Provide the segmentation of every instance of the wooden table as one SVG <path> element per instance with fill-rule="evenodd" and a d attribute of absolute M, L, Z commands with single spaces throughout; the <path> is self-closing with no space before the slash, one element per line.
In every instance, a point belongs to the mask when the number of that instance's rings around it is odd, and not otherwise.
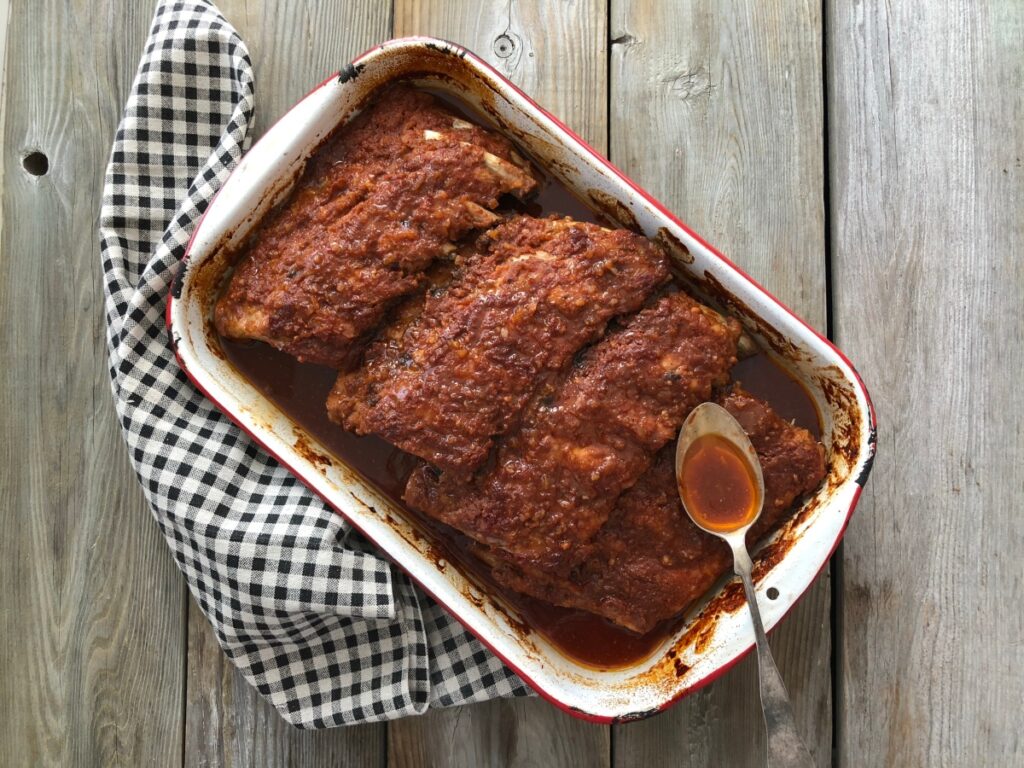
<path fill-rule="evenodd" d="M 930 3 L 673 0 L 346 0 L 223 0 L 220 7 L 248 43 L 257 73 L 258 133 L 321 78 L 381 39 L 423 32 L 461 42 L 490 60 L 845 350 L 860 368 L 879 410 L 879 457 L 864 497 L 835 560 L 771 640 L 818 764 L 862 766 L 1022 765 L 1024 539 L 1024 385 L 1024 5 L 1010 0 Z M 4 148 L 0 288 L 0 762 L 6 765 L 455 766 L 743 766 L 763 763 L 763 741 L 752 657 L 663 716 L 613 729 L 577 722 L 540 700 L 490 703 L 379 725 L 304 734 L 285 725 L 228 664 L 190 598 L 130 471 L 109 396 L 96 228 L 103 169 L 152 14 L 149 0 L 18 0 L 0 5 Z"/>

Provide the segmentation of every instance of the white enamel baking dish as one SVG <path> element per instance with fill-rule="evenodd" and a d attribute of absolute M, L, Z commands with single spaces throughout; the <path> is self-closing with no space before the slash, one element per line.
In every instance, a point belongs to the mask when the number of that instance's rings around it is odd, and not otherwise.
<path fill-rule="evenodd" d="M 576 716 L 599 722 L 621 722 L 658 712 L 723 673 L 752 648 L 753 634 L 738 583 L 726 582 L 689 616 L 684 626 L 642 663 L 611 671 L 594 670 L 566 658 L 520 621 L 514 611 L 430 551 L 430 544 L 402 511 L 283 413 L 225 360 L 211 326 L 211 310 L 231 253 L 270 207 L 286 196 L 310 154 L 332 130 L 349 119 L 379 87 L 398 78 L 408 78 L 455 95 L 489 118 L 539 164 L 608 216 L 661 242 L 671 253 L 679 274 L 706 298 L 739 319 L 754 338 L 804 382 L 821 412 L 830 473 L 819 491 L 760 551 L 755 575 L 766 627 L 777 624 L 816 578 L 840 540 L 870 469 L 875 446 L 873 413 L 868 394 L 853 367 L 841 353 L 521 91 L 476 56 L 457 45 L 435 39 L 413 38 L 390 41 L 369 51 L 308 94 L 248 152 L 209 207 L 194 234 L 168 304 L 168 326 L 180 364 L 192 381 L 225 413 L 365 535 L 544 697 Z"/>

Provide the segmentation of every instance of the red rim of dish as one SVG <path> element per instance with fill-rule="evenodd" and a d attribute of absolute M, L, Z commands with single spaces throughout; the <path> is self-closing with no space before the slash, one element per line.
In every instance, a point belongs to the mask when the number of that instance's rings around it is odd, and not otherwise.
<path fill-rule="evenodd" d="M 853 496 L 839 531 L 820 567 L 803 592 L 795 598 L 776 623 L 776 627 L 786 618 L 828 564 L 844 535 L 870 470 L 876 450 L 876 417 L 872 401 L 860 375 L 850 360 L 826 337 L 812 327 L 738 266 L 702 238 L 559 119 L 545 109 L 488 63 L 461 45 L 441 39 L 423 36 L 412 36 L 390 40 L 366 50 L 352 61 L 353 67 L 375 52 L 399 45 L 418 44 L 449 48 L 488 72 L 573 140 L 597 162 L 611 172 L 660 213 L 698 242 L 726 266 L 753 286 L 764 296 L 809 331 L 836 354 L 848 367 L 868 408 L 868 446 L 863 469 L 856 481 Z M 749 654 L 754 647 L 753 641 L 731 659 L 650 710 L 616 716 L 594 714 L 567 704 L 541 686 L 470 626 L 465 619 L 403 567 L 396 563 L 432 600 L 440 605 L 529 686 L 546 700 L 574 717 L 598 724 L 613 724 L 632 721 L 665 711 L 685 697 L 718 679 Z M 263 442 L 260 436 L 246 426 L 199 382 L 184 362 L 173 339 L 172 310 L 175 286 L 185 264 L 189 262 L 193 243 L 219 193 L 219 189 L 201 216 L 187 243 L 181 266 L 172 281 L 165 312 L 165 323 L 172 340 L 172 348 L 180 367 L 192 383 L 225 415 L 256 442 L 259 446 L 287 469 L 370 541 L 378 543 L 333 502 L 311 487 L 305 476 Z M 335 72 L 311 89 L 287 112 L 275 121 L 274 125 L 312 94 L 335 81 L 341 72 Z M 248 151 L 253 152 L 262 141 L 262 137 Z M 220 189 L 228 183 L 226 178 Z"/>

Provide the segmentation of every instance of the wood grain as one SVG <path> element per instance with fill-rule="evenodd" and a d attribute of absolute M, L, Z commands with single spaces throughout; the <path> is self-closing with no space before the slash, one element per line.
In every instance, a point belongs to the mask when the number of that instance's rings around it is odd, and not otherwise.
<path fill-rule="evenodd" d="M 302 97 L 331 73 L 336 72 L 365 50 L 392 37 L 392 0 L 346 0 L 342 2 L 297 2 L 293 0 L 218 0 L 217 6 L 246 43 L 255 69 L 256 85 L 256 121 L 254 138 L 259 136 Z"/>
<path fill-rule="evenodd" d="M 816 327 L 826 329 L 826 297 L 820 7 L 817 3 L 765 3 L 752 0 L 665 2 L 658 0 L 626 0 L 612 5 L 610 158 L 702 235 Z M 749 656 L 734 671 L 661 717 L 615 728 L 614 741 L 615 766 L 761 766 L 765 758 L 754 658 Z M 798 725 L 820 766 L 831 762 L 830 588 L 826 571 L 772 637 L 773 650 L 794 702 Z"/>
<path fill-rule="evenodd" d="M 461 43 L 481 56 L 602 151 L 607 147 L 607 8 L 605 0 L 502 2 L 471 0 L 395 0 L 395 36 L 428 34 Z M 514 702 L 497 702 L 434 712 L 422 718 L 389 723 L 389 766 L 471 766 L 542 765 L 548 767 L 610 764 L 609 729 L 572 719 L 540 699 Z"/>
<path fill-rule="evenodd" d="M 384 766 L 386 729 L 383 724 L 334 729 L 318 733 L 302 732 L 287 724 L 265 700 L 250 687 L 218 647 L 214 634 L 197 607 L 190 601 L 188 627 L 188 674 L 185 749 L 188 765 L 211 766 Z M 255 2 L 251 0 L 221 0 L 217 5 L 246 42 L 255 71 L 256 91 L 256 137 L 328 74 L 337 70 L 364 50 L 391 37 L 391 4 L 380 0 L 363 0 L 334 3 Z"/>
<path fill-rule="evenodd" d="M 10 5 L 9 0 L 0 0 L 0 136 L 5 136 L 6 96 L 7 47 L 10 11 Z M 0 152 L 0 190 L 2 188 L 7 151 Z M 0 205 L 0 243 L 2 243 L 3 231 L 2 205 Z"/>
<path fill-rule="evenodd" d="M 1020 560 L 1024 545 L 1024 402 L 1019 381 L 1024 365 L 1024 265 L 1024 6 L 996 1 L 904 5 L 897 3 L 827 4 L 833 281 L 837 338 L 862 371 L 878 409 L 879 447 L 875 469 L 845 540 L 841 612 L 838 758 L 841 764 L 904 766 L 1004 766 L 1024 764 L 1019 707 L 1024 694 L 1024 618 L 1018 602 L 1024 588 Z"/>
<path fill-rule="evenodd" d="M 467 45 L 494 63 L 819 328 L 826 322 L 821 29 L 827 51 L 829 207 L 834 333 L 868 380 L 880 416 L 880 457 L 846 539 L 839 576 L 836 762 L 842 765 L 1015 765 L 1024 762 L 1017 711 L 1024 694 L 1024 620 L 1014 601 L 1022 593 L 1024 410 L 1017 373 L 1024 368 L 1024 214 L 1024 8 L 1001 0 L 925 4 L 841 3 L 795 3 L 627 0 L 607 0 L 482 2 L 431 0 L 324 2 L 224 0 L 218 5 L 247 41 L 257 72 L 257 134 L 329 71 L 394 32 L 437 34 Z M 541 700 L 493 702 L 394 723 L 310 734 L 288 727 L 230 666 L 185 590 L 126 460 L 109 395 L 96 232 L 103 169 L 148 27 L 153 3 L 109 0 L 9 4 L 0 0 L 0 130 L 4 138 L 0 224 L 0 738 L 4 765 L 372 765 L 415 766 L 540 765 L 760 765 L 763 745 L 752 658 L 666 715 L 611 730 L 574 721 Z M 821 765 L 830 763 L 828 573 L 771 638 L 802 723 Z M 48 155 L 48 174 L 29 175 L 21 160 L 35 149 Z"/>
<path fill-rule="evenodd" d="M 607 0 L 562 0 L 553 3 L 542 0 L 394 0 L 395 36 L 429 35 L 453 41 L 469 48 L 522 88 L 536 101 L 559 117 L 600 151 L 605 151 L 607 136 Z"/>
<path fill-rule="evenodd" d="M 540 766 L 554 768 L 561 766 L 585 766 L 589 768 L 609 765 L 610 731 L 608 727 L 585 723 L 564 713 L 545 701 L 520 699 L 490 702 L 444 710 L 431 711 L 422 717 L 391 722 L 388 733 L 388 768 L 418 768 L 422 766 L 453 768 L 514 767 Z"/>
<path fill-rule="evenodd" d="M 10 8 L 6 55 L 2 256 L 0 260 L 0 581 L 0 763 L 25 766 L 70 765 L 180 765 L 185 643 L 185 588 L 128 464 L 110 395 L 97 232 L 103 170 L 153 10 L 149 3 L 83 1 L 19 3 Z M 23 165 L 24 156 L 39 151 L 48 157 L 48 173 L 32 176 Z"/>

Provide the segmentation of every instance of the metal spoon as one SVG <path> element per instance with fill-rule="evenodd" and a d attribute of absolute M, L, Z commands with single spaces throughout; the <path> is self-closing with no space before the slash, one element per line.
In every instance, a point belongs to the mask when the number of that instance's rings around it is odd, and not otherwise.
<path fill-rule="evenodd" d="M 773 658 L 762 623 L 752 580 L 752 563 L 746 547 L 746 533 L 761 514 L 764 498 L 764 484 L 760 461 L 745 431 L 727 410 L 714 403 L 704 403 L 693 410 L 683 425 L 677 443 L 675 466 L 677 482 L 683 477 L 682 468 L 690 447 L 697 438 L 711 433 L 730 441 L 749 462 L 756 485 L 755 513 L 737 528 L 725 531 L 706 527 L 682 499 L 687 513 L 698 527 L 725 540 L 732 549 L 735 572 L 742 580 L 754 629 L 757 650 L 760 695 L 767 736 L 767 763 L 770 768 L 786 766 L 814 766 L 810 753 L 797 731 L 789 696 Z"/>

